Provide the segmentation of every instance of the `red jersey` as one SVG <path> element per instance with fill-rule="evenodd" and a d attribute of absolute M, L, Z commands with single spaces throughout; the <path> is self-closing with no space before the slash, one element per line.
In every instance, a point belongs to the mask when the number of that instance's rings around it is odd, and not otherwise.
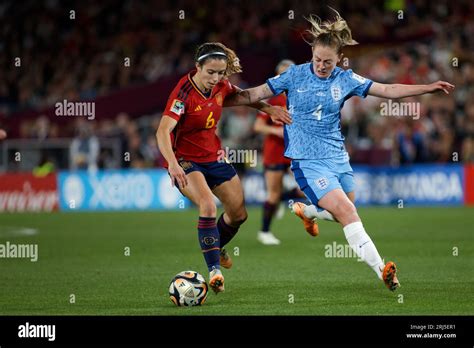
<path fill-rule="evenodd" d="M 182 77 L 170 95 L 163 115 L 173 118 L 178 122 L 171 136 L 173 147 L 177 160 L 187 160 L 201 163 L 218 161 L 218 153 L 221 148 L 221 142 L 216 133 L 216 127 L 221 116 L 224 100 L 227 96 L 235 93 L 237 89 L 226 79 L 222 79 L 212 90 L 208 98 L 198 89 L 191 77 L 196 73 L 195 69 L 185 76 Z"/>
<path fill-rule="evenodd" d="M 283 156 L 284 152 L 284 139 L 272 134 L 269 134 L 265 136 L 263 148 L 263 159 L 264 165 L 286 164 L 290 165 L 291 160 Z M 268 100 L 268 103 L 272 105 L 286 107 L 286 97 L 283 93 L 279 95 L 275 96 Z M 266 121 L 266 124 L 276 127 L 284 127 L 281 125 L 276 125 L 272 122 L 271 118 L 268 114 L 264 113 L 258 113 L 256 116 Z"/>

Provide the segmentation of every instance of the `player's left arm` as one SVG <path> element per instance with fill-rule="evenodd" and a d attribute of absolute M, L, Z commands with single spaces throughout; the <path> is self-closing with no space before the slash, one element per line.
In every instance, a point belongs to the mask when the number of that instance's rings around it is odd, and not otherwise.
<path fill-rule="evenodd" d="M 373 82 L 369 89 L 368 94 L 373 96 L 392 99 L 401 98 L 420 95 L 428 93 L 433 93 L 439 91 L 443 91 L 447 94 L 455 88 L 455 86 L 447 82 L 443 81 L 439 81 L 426 85 L 417 85 L 395 84 L 385 84 Z"/>
<path fill-rule="evenodd" d="M 288 111 L 281 107 L 271 105 L 261 100 L 269 98 L 274 95 L 266 83 L 262 85 L 254 88 L 243 90 L 236 86 L 234 88 L 236 92 L 230 95 L 225 98 L 223 106 L 228 107 L 241 105 L 245 105 L 256 109 L 262 112 L 267 113 L 276 124 L 284 123 L 289 124 L 291 123 L 291 117 L 288 112 Z"/>

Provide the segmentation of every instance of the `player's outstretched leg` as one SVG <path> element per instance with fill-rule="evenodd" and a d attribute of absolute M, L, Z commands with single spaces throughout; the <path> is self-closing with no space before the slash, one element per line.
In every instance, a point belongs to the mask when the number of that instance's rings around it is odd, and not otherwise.
<path fill-rule="evenodd" d="M 397 269 L 393 262 L 384 263 L 378 252 L 376 247 L 369 235 L 367 234 L 354 205 L 341 189 L 336 189 L 329 192 L 319 200 L 318 205 L 330 211 L 341 224 L 347 241 L 350 246 L 358 256 L 358 257 L 371 267 L 377 275 L 386 285 L 392 291 L 400 286 L 397 276 Z"/>
<path fill-rule="evenodd" d="M 224 279 L 220 270 L 220 237 L 216 222 L 216 212 L 217 210 L 213 195 L 208 185 L 204 176 L 201 172 L 197 170 L 187 174 L 188 185 L 180 190 L 182 193 L 198 206 L 199 211 L 198 232 L 198 240 L 206 263 L 210 274 L 210 286 L 216 292 L 220 292 L 224 291 Z"/>
<path fill-rule="evenodd" d="M 220 255 L 219 234 L 214 217 L 199 217 L 198 229 L 199 241 L 210 275 L 210 279 L 209 284 L 213 291 L 216 293 L 224 291 L 224 278 L 220 270 Z"/>
<path fill-rule="evenodd" d="M 318 226 L 315 218 L 308 218 L 305 214 L 305 209 L 307 206 L 303 203 L 300 202 L 296 202 L 291 205 L 291 209 L 293 213 L 297 215 L 303 222 L 305 230 L 312 236 L 318 236 L 319 234 L 319 228 Z"/>
<path fill-rule="evenodd" d="M 239 230 L 240 226 L 246 221 L 248 215 L 244 203 L 244 197 L 242 187 L 238 176 L 234 175 L 231 179 L 221 183 L 212 190 L 212 191 L 219 199 L 222 202 L 225 212 L 221 214 L 218 220 L 217 225 L 220 237 L 220 246 L 221 250 L 220 255 L 220 260 L 222 267 L 227 268 L 232 267 L 232 260 L 228 252 L 223 247 L 229 243 L 235 236 Z"/>

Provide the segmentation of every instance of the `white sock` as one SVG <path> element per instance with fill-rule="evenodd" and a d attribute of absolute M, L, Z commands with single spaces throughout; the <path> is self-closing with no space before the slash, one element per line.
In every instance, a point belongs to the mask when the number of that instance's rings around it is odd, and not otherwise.
<path fill-rule="evenodd" d="M 382 278 L 382 273 L 384 266 L 384 264 L 374 244 L 371 239 L 366 232 L 363 226 L 362 222 L 355 222 L 347 225 L 343 228 L 346 238 L 350 246 L 354 250 L 361 260 L 365 261 L 376 273 L 381 280 Z"/>
<path fill-rule="evenodd" d="M 307 205 L 304 210 L 304 214 L 307 218 L 314 219 L 314 218 L 331 221 L 335 222 L 336 221 L 332 214 L 325 210 L 318 212 L 316 206 L 314 205 Z"/>

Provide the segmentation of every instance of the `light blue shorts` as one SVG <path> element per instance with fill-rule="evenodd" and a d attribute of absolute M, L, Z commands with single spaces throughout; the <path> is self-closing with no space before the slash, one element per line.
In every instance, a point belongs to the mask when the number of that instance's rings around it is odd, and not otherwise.
<path fill-rule="evenodd" d="M 311 202 L 313 204 L 317 206 L 319 200 L 329 192 L 335 189 L 341 189 L 346 193 L 354 191 L 355 186 L 352 168 L 347 157 L 345 158 L 326 159 L 316 160 L 292 160 L 291 165 L 291 169 L 300 188 Z"/>

